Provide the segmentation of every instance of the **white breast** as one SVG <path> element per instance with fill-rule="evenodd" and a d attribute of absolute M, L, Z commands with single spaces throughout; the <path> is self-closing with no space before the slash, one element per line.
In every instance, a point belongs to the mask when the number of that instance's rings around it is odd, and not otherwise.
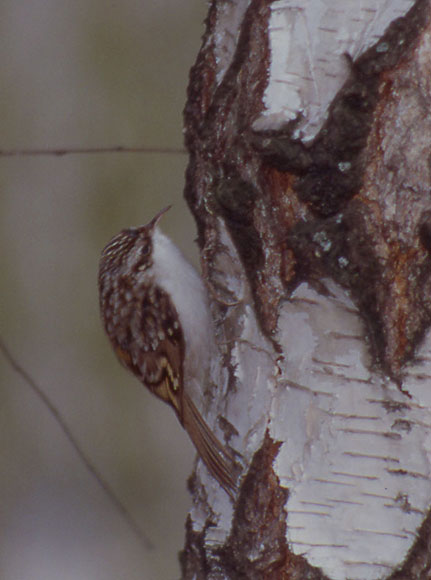
<path fill-rule="evenodd" d="M 208 370 L 208 363 L 213 341 L 213 328 L 208 303 L 206 290 L 201 278 L 195 269 L 186 259 L 173 242 L 156 227 L 153 240 L 153 268 L 157 283 L 169 294 L 178 313 L 180 323 L 182 327 L 186 345 L 185 368 L 185 382 L 194 378 L 200 381 Z"/>

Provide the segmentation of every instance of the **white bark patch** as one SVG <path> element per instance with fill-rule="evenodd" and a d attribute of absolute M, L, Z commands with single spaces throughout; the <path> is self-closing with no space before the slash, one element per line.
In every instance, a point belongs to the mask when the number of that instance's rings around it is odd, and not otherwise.
<path fill-rule="evenodd" d="M 326 119 L 329 105 L 349 75 L 348 64 L 343 54 L 347 53 L 355 59 L 376 43 L 393 20 L 406 14 L 415 0 L 300 0 L 280 0 L 272 3 L 269 27 L 269 37 L 271 56 L 270 72 L 264 99 L 266 110 L 254 124 L 255 130 L 276 129 L 301 115 L 302 119 L 298 125 L 296 137 L 306 141 L 313 139 Z M 385 51 L 390 49 L 383 42 L 378 50 Z"/>
<path fill-rule="evenodd" d="M 215 31 L 213 39 L 214 45 L 214 52 L 216 60 L 217 79 L 218 85 L 223 78 L 226 71 L 230 65 L 235 52 L 239 35 L 240 29 L 244 15 L 250 3 L 250 0 L 228 0 L 217 4 L 217 18 Z"/>
<path fill-rule="evenodd" d="M 225 395 L 212 398 L 209 402 L 209 408 L 205 416 L 209 425 L 216 425 L 217 416 L 221 415 L 235 428 L 238 434 L 230 442 L 237 455 L 239 461 L 247 468 L 255 452 L 261 447 L 268 424 L 268 418 L 275 391 L 275 379 L 277 371 L 274 352 L 269 342 L 261 333 L 254 313 L 249 285 L 244 273 L 238 269 L 240 259 L 223 221 L 218 219 L 220 250 L 217 254 L 217 262 L 214 266 L 215 271 L 219 270 L 224 273 L 219 280 L 234 298 L 227 314 L 224 326 L 227 334 L 218 338 L 220 352 L 230 352 L 230 363 L 234 371 L 237 389 L 227 392 L 228 384 L 228 375 L 216 352 L 213 357 L 212 380 Z M 211 477 L 201 461 L 197 473 L 204 486 L 207 495 L 206 502 L 198 502 L 191 510 L 191 515 L 194 531 L 200 531 L 204 528 L 209 512 L 202 504 L 206 503 L 211 511 L 212 517 L 218 516 L 217 525 L 209 527 L 206 532 L 205 543 L 210 549 L 222 545 L 230 534 L 232 515 L 232 505 L 226 493 Z M 215 428 L 215 433 L 223 440 L 220 429 Z M 215 292 L 214 299 L 221 289 Z"/>
<path fill-rule="evenodd" d="M 334 580 L 366 580 L 385 577 L 405 558 L 431 501 L 431 335 L 422 344 L 417 363 L 408 368 L 403 386 L 413 397 L 408 397 L 390 380 L 372 371 L 362 323 L 357 310 L 346 292 L 332 283 L 327 284 L 332 295 L 324 297 L 305 283 L 297 288 L 290 301 L 283 306 L 279 321 L 279 340 L 285 351 L 284 369 L 272 411 L 271 436 L 284 442 L 276 462 L 276 471 L 283 485 L 289 488 L 287 538 L 292 552 L 305 556 L 312 565 L 319 567 Z"/>

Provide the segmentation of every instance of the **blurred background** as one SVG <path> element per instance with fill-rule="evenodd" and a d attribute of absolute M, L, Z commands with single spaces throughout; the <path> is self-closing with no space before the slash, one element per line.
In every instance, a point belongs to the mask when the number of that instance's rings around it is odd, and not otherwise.
<path fill-rule="evenodd" d="M 154 543 L 154 550 L 144 550 L 80 462 L 49 412 L 0 356 L 0 580 L 168 580 L 180 577 L 177 553 L 183 546 L 185 520 L 190 501 L 185 482 L 193 466 L 194 450 L 171 410 L 154 398 L 116 362 L 100 325 L 96 279 L 100 250 L 120 228 L 147 222 L 159 209 L 172 202 L 173 208 L 163 220 L 163 227 L 196 264 L 195 228 L 182 196 L 186 155 L 105 154 L 56 157 L 0 158 L 0 333 L 15 355 L 61 411 L 83 448 Z M 182 147 L 182 115 L 189 70 L 199 49 L 207 4 L 197 0 L 124 0 L 115 3 L 98 0 L 33 0 L 29 2 L 2 0 L 0 7 L 0 66 L 1 148 L 87 147 L 116 145 L 166 147 Z"/>

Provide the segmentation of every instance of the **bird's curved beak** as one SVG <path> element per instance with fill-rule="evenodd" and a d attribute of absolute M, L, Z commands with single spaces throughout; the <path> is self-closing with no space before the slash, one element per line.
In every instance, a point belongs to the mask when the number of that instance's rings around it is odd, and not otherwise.
<path fill-rule="evenodd" d="M 170 209 L 171 209 L 172 205 L 169 205 L 163 209 L 158 212 L 153 219 L 149 222 L 147 227 L 154 229 L 158 224 L 158 223 L 163 215 Z"/>

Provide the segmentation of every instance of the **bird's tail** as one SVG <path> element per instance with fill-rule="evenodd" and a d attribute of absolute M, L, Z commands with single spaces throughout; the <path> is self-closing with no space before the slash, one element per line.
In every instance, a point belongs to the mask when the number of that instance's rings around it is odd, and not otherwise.
<path fill-rule="evenodd" d="M 233 456 L 226 448 L 216 437 L 205 421 L 189 396 L 184 393 L 183 400 L 182 419 L 183 425 L 190 437 L 200 457 L 203 461 L 211 474 L 220 484 L 233 500 L 237 492 L 236 475 L 237 467 Z"/>

